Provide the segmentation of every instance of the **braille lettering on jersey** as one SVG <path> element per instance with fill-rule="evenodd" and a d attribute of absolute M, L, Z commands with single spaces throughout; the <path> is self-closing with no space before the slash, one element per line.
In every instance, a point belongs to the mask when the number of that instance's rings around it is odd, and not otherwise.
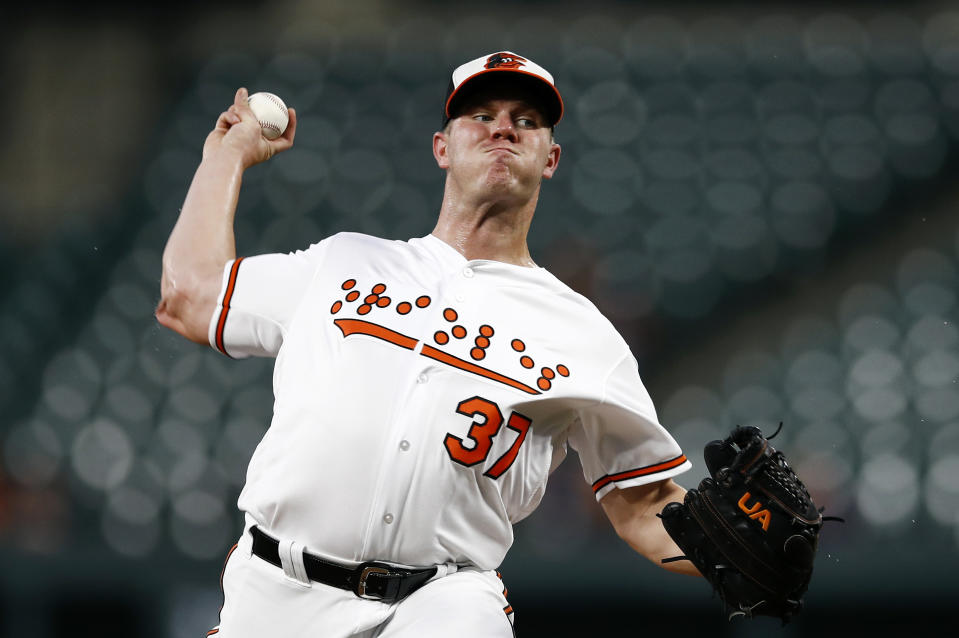
<path fill-rule="evenodd" d="M 280 537 L 296 539 L 320 555 L 342 561 L 387 560 L 410 565 L 458 562 L 491 569 L 499 565 L 512 541 L 512 525 L 537 508 L 550 475 L 573 446 L 598 499 L 610 490 L 673 476 L 691 467 L 676 443 L 660 424 L 625 341 L 593 305 L 544 270 L 481 260 L 468 260 L 434 236 L 393 242 L 353 233 L 339 233 L 295 254 L 253 256 L 227 264 L 217 310 L 210 324 L 210 344 L 231 357 L 275 356 L 273 421 L 251 459 L 238 507 Z"/>
<path fill-rule="evenodd" d="M 492 370 L 453 354 L 452 350 L 457 348 L 457 344 L 450 339 L 450 335 L 457 340 L 465 340 L 470 334 L 470 330 L 460 323 L 460 315 L 454 307 L 447 307 L 442 312 L 443 320 L 452 325 L 448 333 L 444 330 L 438 330 L 432 334 L 432 341 L 439 346 L 449 346 L 445 349 L 424 344 L 420 355 L 466 372 L 484 377 L 533 395 L 549 391 L 552 387 L 557 374 L 563 377 L 570 377 L 570 369 L 562 364 L 555 365 L 556 371 L 549 367 L 541 367 L 539 378 L 530 378 L 529 374 L 523 375 L 529 383 L 516 379 L 527 369 L 534 367 L 533 359 L 525 355 L 517 359 L 519 366 L 504 373 Z M 419 340 L 396 331 L 383 324 L 388 324 L 391 318 L 387 312 L 376 317 L 381 322 L 340 317 L 333 322 L 347 338 L 352 335 L 365 335 L 375 337 L 407 350 L 415 350 Z M 388 287 L 386 283 L 377 283 L 371 287 L 370 292 L 354 309 L 356 315 L 367 316 L 375 310 L 388 308 L 393 300 L 385 294 Z M 468 356 L 476 362 L 485 359 L 496 331 L 491 325 L 483 324 L 476 329 L 472 345 L 468 351 Z M 357 279 L 351 278 L 343 282 L 340 287 L 347 294 L 341 299 L 336 299 L 330 309 L 331 315 L 350 314 L 350 304 L 355 303 L 364 295 L 356 290 Z M 397 304 L 396 312 L 402 315 L 418 310 L 426 310 L 430 304 L 430 296 L 422 295 L 415 300 L 416 308 L 408 300 Z M 525 352 L 525 343 L 515 337 L 509 344 L 514 351 L 518 343 Z"/>

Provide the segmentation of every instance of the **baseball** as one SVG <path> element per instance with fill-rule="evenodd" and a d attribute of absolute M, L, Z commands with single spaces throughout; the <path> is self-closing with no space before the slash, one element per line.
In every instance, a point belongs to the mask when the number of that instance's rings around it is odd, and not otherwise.
<path fill-rule="evenodd" d="M 261 126 L 263 136 L 271 140 L 278 138 L 286 129 L 289 122 L 289 112 L 283 100 L 274 94 L 266 92 L 258 92 L 248 96 L 248 103 L 250 107 Z"/>

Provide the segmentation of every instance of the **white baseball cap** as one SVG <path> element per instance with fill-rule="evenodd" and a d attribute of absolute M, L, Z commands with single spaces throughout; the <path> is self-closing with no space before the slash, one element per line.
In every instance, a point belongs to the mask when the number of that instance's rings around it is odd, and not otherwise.
<path fill-rule="evenodd" d="M 502 51 L 480 57 L 459 66 L 452 73 L 447 93 L 444 111 L 443 126 L 451 119 L 457 105 L 465 95 L 492 79 L 518 78 L 539 96 L 546 108 L 546 114 L 551 128 L 559 122 L 563 114 L 563 102 L 561 96 L 554 83 L 553 76 L 542 67 L 528 59 L 508 51 Z"/>

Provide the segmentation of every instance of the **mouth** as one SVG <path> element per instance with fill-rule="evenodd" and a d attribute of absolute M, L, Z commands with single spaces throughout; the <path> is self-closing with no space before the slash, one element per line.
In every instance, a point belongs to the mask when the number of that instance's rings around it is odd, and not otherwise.
<path fill-rule="evenodd" d="M 503 147 L 496 147 L 485 150 L 488 153 L 504 153 L 514 155 L 519 155 L 515 151 L 509 148 Z"/>

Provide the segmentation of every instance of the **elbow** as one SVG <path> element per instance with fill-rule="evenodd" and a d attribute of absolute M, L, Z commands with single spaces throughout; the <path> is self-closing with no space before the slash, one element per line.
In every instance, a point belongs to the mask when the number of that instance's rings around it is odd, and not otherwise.
<path fill-rule="evenodd" d="M 201 287 L 181 280 L 173 281 L 165 269 L 161 281 L 161 296 L 154 313 L 157 321 L 161 325 L 196 343 L 206 344 L 208 340 L 207 328 L 212 311 L 212 306 L 204 313 L 204 307 L 211 304 L 205 303 Z"/>
<path fill-rule="evenodd" d="M 181 304 L 175 297 L 163 295 L 158 303 L 154 313 L 155 318 L 160 325 L 181 335 L 189 338 L 179 311 Z"/>

